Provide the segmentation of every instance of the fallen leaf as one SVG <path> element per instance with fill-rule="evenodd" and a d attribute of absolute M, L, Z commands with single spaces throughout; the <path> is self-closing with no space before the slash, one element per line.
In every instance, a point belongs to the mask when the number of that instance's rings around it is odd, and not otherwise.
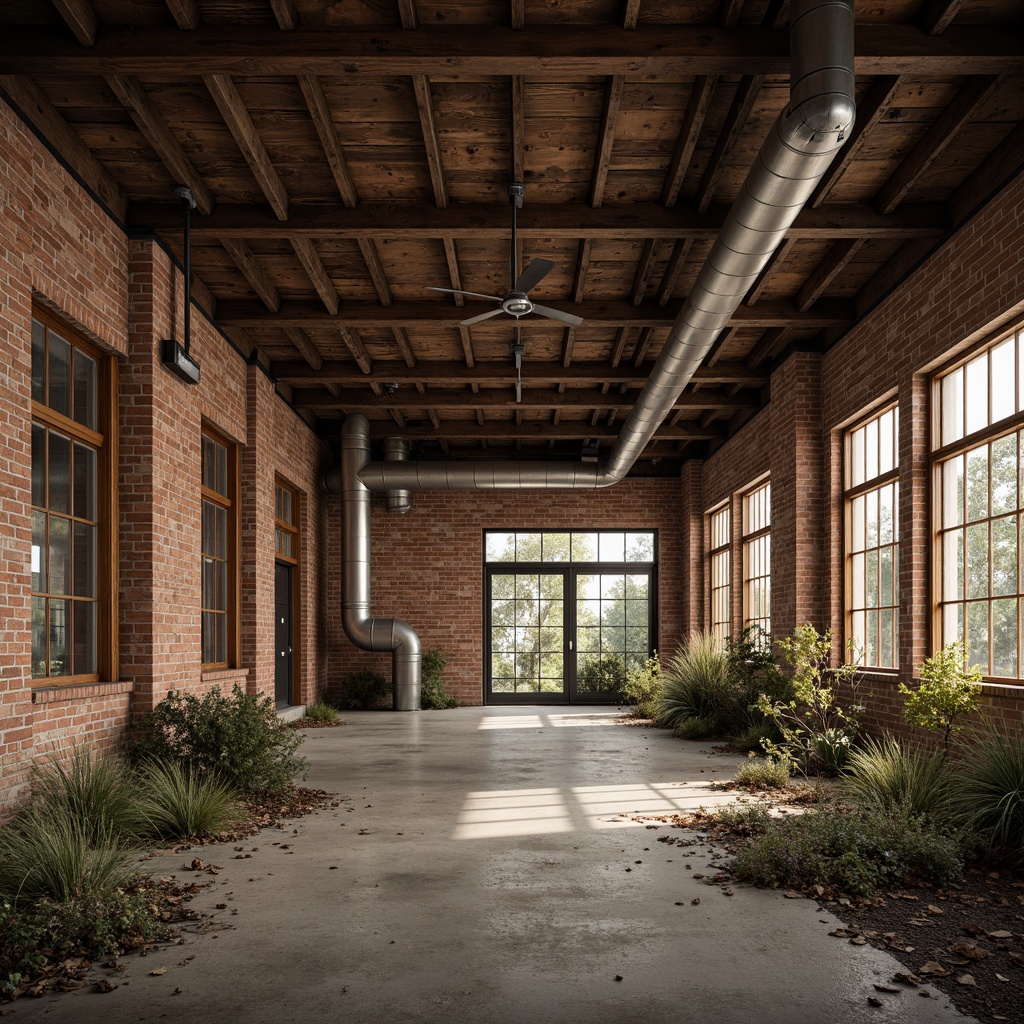
<path fill-rule="evenodd" d="M 952 973 L 949 969 L 934 961 L 928 961 L 920 967 L 917 973 L 920 975 L 927 975 L 939 977 L 945 977 Z"/>
<path fill-rule="evenodd" d="M 870 995 L 867 999 L 868 1004 L 874 1007 L 880 1007 L 883 1005 L 882 1001 L 878 998 Z"/>
<path fill-rule="evenodd" d="M 862 936 L 857 935 L 849 939 L 850 944 L 858 945 L 858 946 L 867 944 L 867 940 Z"/>
<path fill-rule="evenodd" d="M 93 987 L 95 992 L 102 993 L 109 993 L 119 986 L 110 982 L 109 980 L 100 978 L 96 981 Z"/>
<path fill-rule="evenodd" d="M 969 986 L 976 987 L 977 984 L 973 976 L 969 974 L 964 974 L 956 978 L 957 983 L 963 986 Z"/>
<path fill-rule="evenodd" d="M 1006 930 L 996 930 L 988 933 L 989 938 L 998 939 L 1008 939 L 1012 938 L 1014 933 Z"/>
<path fill-rule="evenodd" d="M 840 927 L 828 933 L 830 936 L 837 937 L 843 937 L 848 938 L 857 934 L 857 932 L 848 930 Z"/>
<path fill-rule="evenodd" d="M 892 979 L 894 982 L 913 986 L 917 986 L 921 984 L 922 979 L 916 975 L 912 974 L 908 974 L 900 972 L 895 974 Z"/>
<path fill-rule="evenodd" d="M 998 973 L 996 973 L 996 978 L 1001 982 L 1009 982 L 1009 978 Z"/>
<path fill-rule="evenodd" d="M 967 958 L 969 960 L 980 960 L 990 956 L 989 952 L 975 945 L 964 943 L 950 947 L 950 951 Z"/>
<path fill-rule="evenodd" d="M 898 993 L 902 991 L 896 986 L 880 983 L 873 983 L 873 986 L 877 991 L 889 993 Z"/>
<path fill-rule="evenodd" d="M 164 975 L 167 971 L 167 967 L 162 967 L 149 971 L 150 975 L 157 976 Z"/>
<path fill-rule="evenodd" d="M 803 894 L 794 890 L 790 890 L 784 893 L 785 898 L 790 899 L 800 899 L 804 898 Z"/>
<path fill-rule="evenodd" d="M 928 905 L 926 909 L 930 914 L 935 915 L 941 915 L 945 912 L 942 909 L 934 905 Z"/>
<path fill-rule="evenodd" d="M 701 901 L 699 897 L 696 897 L 691 900 L 691 905 L 699 905 Z"/>

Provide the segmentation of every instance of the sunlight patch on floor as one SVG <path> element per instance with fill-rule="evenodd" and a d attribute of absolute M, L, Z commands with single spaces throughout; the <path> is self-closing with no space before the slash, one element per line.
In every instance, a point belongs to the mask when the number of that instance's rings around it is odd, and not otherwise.
<path fill-rule="evenodd" d="M 453 835 L 454 839 L 494 838 L 571 831 L 572 826 L 563 796 L 557 788 L 543 789 L 472 792 L 467 794 Z"/>

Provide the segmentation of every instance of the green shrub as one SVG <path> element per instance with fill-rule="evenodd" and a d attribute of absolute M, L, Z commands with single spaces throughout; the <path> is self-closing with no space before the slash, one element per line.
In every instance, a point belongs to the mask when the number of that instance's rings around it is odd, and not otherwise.
<path fill-rule="evenodd" d="M 907 746 L 891 736 L 879 741 L 869 736 L 860 747 L 851 750 L 847 764 L 848 775 L 843 781 L 843 790 L 863 806 L 885 809 L 902 808 L 912 816 L 929 816 L 941 820 L 949 810 L 951 777 L 947 762 L 933 751 Z"/>
<path fill-rule="evenodd" d="M 146 835 L 178 840 L 206 837 L 219 832 L 236 811 L 234 792 L 217 775 L 200 773 L 194 768 L 177 761 L 150 760 L 141 766 L 137 775 L 140 787 L 139 806 Z"/>
<path fill-rule="evenodd" d="M 78 898 L 62 902 L 42 899 L 32 904 L 15 904 L 0 898 L 0 997 L 13 997 L 20 983 L 40 974 L 48 962 L 57 963 L 71 957 L 93 960 L 136 947 L 158 935 L 160 927 L 145 892 L 116 889 L 98 896 Z"/>
<path fill-rule="evenodd" d="M 199 774 L 213 774 L 239 793 L 279 792 L 297 777 L 306 778 L 308 764 L 296 752 L 302 741 L 302 735 L 277 719 L 274 703 L 270 698 L 246 694 L 236 683 L 230 698 L 223 696 L 217 687 L 200 697 L 173 691 L 142 719 L 136 739 L 134 757 L 141 762 L 149 760 L 178 761 Z"/>
<path fill-rule="evenodd" d="M 94 756 L 86 746 L 80 745 L 74 748 L 66 760 L 53 755 L 46 764 L 34 769 L 33 802 L 46 815 L 74 820 L 95 838 L 112 835 L 130 837 L 138 830 L 139 822 L 135 794 L 130 776 L 122 763 L 112 756 Z"/>
<path fill-rule="evenodd" d="M 628 672 L 623 689 L 623 697 L 633 708 L 633 717 L 648 719 L 655 719 L 658 710 L 662 689 L 659 661 L 656 652 L 652 657 L 648 658 L 642 668 L 634 668 Z"/>
<path fill-rule="evenodd" d="M 446 709 L 458 706 L 458 700 L 444 690 L 442 673 L 447 661 L 441 649 L 433 649 L 422 657 L 421 709 Z"/>
<path fill-rule="evenodd" d="M 679 717 L 673 729 L 673 735 L 681 739 L 696 741 L 714 738 L 722 735 L 723 730 L 718 718 L 712 717 L 696 716 L 698 717 Z"/>
<path fill-rule="evenodd" d="M 943 733 L 943 750 L 947 752 L 950 735 L 961 731 L 963 727 L 960 720 L 976 711 L 980 702 L 982 673 L 978 669 L 966 671 L 966 649 L 964 640 L 949 644 L 935 655 L 925 660 L 919 669 L 920 681 L 918 686 L 912 689 L 901 683 L 898 688 L 905 697 L 904 716 L 911 724 Z"/>
<path fill-rule="evenodd" d="M 1024 861 L 1024 736 L 992 728 L 973 738 L 958 761 L 954 787 L 954 807 L 958 813 L 989 847 L 1019 862 Z"/>
<path fill-rule="evenodd" d="M 751 835 L 761 834 L 771 826 L 773 820 L 767 808 L 760 804 L 737 804 L 726 804 L 717 808 L 707 816 L 712 820 L 718 822 L 738 831 Z"/>
<path fill-rule="evenodd" d="M 759 697 L 757 707 L 764 716 L 773 720 L 783 737 L 780 743 L 765 741 L 765 751 L 773 758 L 786 761 L 803 772 L 823 772 L 835 775 L 842 770 L 859 726 L 859 716 L 863 711 L 856 698 L 856 662 L 847 662 L 831 668 L 832 640 L 830 630 L 820 634 L 808 623 L 797 627 L 792 635 L 778 642 L 791 668 L 792 697 L 774 700 L 766 693 Z M 838 693 L 843 687 L 851 691 L 854 700 L 845 707 L 838 702 Z"/>
<path fill-rule="evenodd" d="M 0 896 L 14 904 L 45 898 L 61 902 L 93 899 L 110 893 L 126 883 L 133 873 L 129 865 L 129 849 L 118 835 L 98 828 L 94 823 L 49 813 L 43 806 L 28 809 L 11 824 L 0 831 Z"/>
<path fill-rule="evenodd" d="M 339 723 L 339 716 L 337 711 L 331 704 L 321 701 L 316 701 L 307 706 L 305 712 L 304 719 L 315 723 L 328 725 Z"/>
<path fill-rule="evenodd" d="M 357 708 L 368 709 L 388 706 L 392 696 L 392 688 L 390 682 L 382 675 L 370 669 L 363 669 L 342 677 L 338 704 L 343 708 Z"/>
<path fill-rule="evenodd" d="M 721 643 L 709 633 L 694 632 L 661 669 L 662 691 L 655 719 L 659 725 L 675 729 L 679 734 L 691 739 L 704 738 L 727 733 L 741 717 L 743 710 L 728 677 L 726 657 Z M 694 725 L 682 725 L 686 720 L 698 720 Z"/>
<path fill-rule="evenodd" d="M 763 721 L 764 716 L 756 708 L 759 697 L 764 693 L 771 701 L 788 700 L 792 697 L 792 684 L 781 672 L 772 651 L 771 639 L 760 626 L 747 626 L 742 629 L 738 635 L 727 638 L 725 644 L 727 671 L 730 681 L 737 693 L 737 699 L 750 713 L 750 724 L 755 725 Z"/>
<path fill-rule="evenodd" d="M 577 687 L 580 692 L 591 694 L 601 693 L 611 695 L 621 694 L 626 684 L 625 666 L 621 655 L 606 655 L 600 658 L 592 657 L 585 661 L 578 674 Z"/>
<path fill-rule="evenodd" d="M 733 782 L 737 787 L 761 790 L 766 789 L 780 789 L 788 786 L 790 777 L 788 768 L 785 764 L 765 758 L 759 758 L 751 754 L 749 758 L 737 768 Z"/>
<path fill-rule="evenodd" d="M 852 895 L 870 895 L 878 888 L 902 884 L 908 876 L 936 885 L 949 885 L 962 875 L 964 863 L 959 838 L 935 824 L 900 809 L 852 812 L 827 807 L 796 816 L 773 820 L 762 834 L 753 838 L 736 855 L 731 869 L 738 879 L 761 885 L 801 888 L 817 884 L 838 889 Z"/>
<path fill-rule="evenodd" d="M 734 744 L 740 752 L 759 753 L 764 753 L 766 740 L 770 745 L 778 745 L 782 740 L 782 736 L 772 720 L 759 715 L 756 720 L 750 722 L 734 739 Z"/>

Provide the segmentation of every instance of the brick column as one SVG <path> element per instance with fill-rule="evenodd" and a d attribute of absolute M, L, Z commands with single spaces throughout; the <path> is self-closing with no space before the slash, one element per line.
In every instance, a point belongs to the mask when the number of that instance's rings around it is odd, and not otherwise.
<path fill-rule="evenodd" d="M 680 532 L 684 570 L 684 578 L 677 583 L 683 588 L 682 599 L 682 632 L 684 636 L 705 627 L 704 598 L 709 584 L 705 578 L 705 536 L 702 493 L 703 465 L 701 460 L 692 459 L 685 463 L 681 471 L 680 500 Z"/>

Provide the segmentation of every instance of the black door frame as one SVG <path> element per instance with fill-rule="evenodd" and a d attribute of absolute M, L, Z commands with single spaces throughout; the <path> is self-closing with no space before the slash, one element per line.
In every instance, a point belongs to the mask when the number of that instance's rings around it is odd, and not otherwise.
<path fill-rule="evenodd" d="M 648 579 L 648 658 L 657 648 L 657 562 L 596 562 L 580 563 L 547 561 L 543 562 L 497 562 L 485 564 L 483 595 L 484 654 L 483 659 L 485 705 L 576 704 L 617 704 L 622 702 L 621 694 L 579 694 L 577 687 L 577 578 L 582 575 L 646 575 Z M 523 694 L 492 691 L 492 662 L 491 587 L 493 575 L 562 575 L 564 611 L 563 622 L 563 691 L 557 692 L 531 691 Z"/>
<path fill-rule="evenodd" d="M 295 683 L 295 576 L 296 565 L 289 561 L 275 559 L 275 591 L 274 612 L 275 634 L 275 703 L 279 706 L 290 706 L 294 705 Z M 288 645 L 286 656 L 281 652 L 278 631 L 278 617 L 280 613 L 282 588 L 279 582 L 281 569 L 287 573 L 287 586 L 283 589 L 287 594 L 287 623 Z M 288 692 L 282 705 L 282 699 L 278 692 L 278 688 L 281 681 L 279 675 L 282 655 L 287 658 L 287 686 Z"/>

